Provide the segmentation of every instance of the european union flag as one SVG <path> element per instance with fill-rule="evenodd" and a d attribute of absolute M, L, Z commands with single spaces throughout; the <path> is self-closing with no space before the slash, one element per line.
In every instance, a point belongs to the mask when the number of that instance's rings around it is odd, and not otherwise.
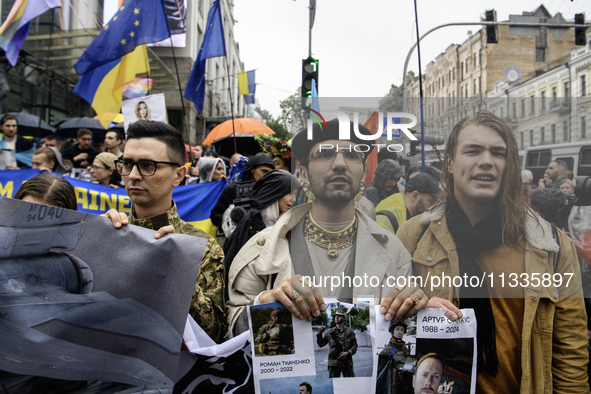
<path fill-rule="evenodd" d="M 126 0 L 117 12 L 87 48 L 74 67 L 78 74 L 82 75 L 95 68 L 131 53 L 137 46 L 162 41 L 170 36 L 167 17 L 161 0 Z"/>
<path fill-rule="evenodd" d="M 202 45 L 199 51 L 190 76 L 186 86 L 184 97 L 194 102 L 198 113 L 202 112 L 205 93 L 205 70 L 207 58 L 217 57 L 226 55 L 225 42 L 219 0 L 213 1 L 213 3 L 208 15 L 207 26 L 204 35 Z"/>

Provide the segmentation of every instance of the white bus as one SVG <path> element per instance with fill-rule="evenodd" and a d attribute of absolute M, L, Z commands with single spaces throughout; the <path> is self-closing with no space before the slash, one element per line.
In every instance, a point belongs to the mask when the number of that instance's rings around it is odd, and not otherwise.
<path fill-rule="evenodd" d="M 537 184 L 538 179 L 543 177 L 544 173 L 550 162 L 558 160 L 562 160 L 567 164 L 568 170 L 572 171 L 575 176 L 591 176 L 591 141 L 583 141 L 581 142 L 566 143 L 529 147 L 524 150 L 523 168 L 531 171 L 534 177 L 534 184 Z"/>

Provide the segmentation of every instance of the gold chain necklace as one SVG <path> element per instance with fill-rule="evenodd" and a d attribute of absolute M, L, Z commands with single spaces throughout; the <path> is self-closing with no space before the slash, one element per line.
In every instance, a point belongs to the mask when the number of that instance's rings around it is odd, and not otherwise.
<path fill-rule="evenodd" d="M 304 230 L 304 234 L 307 240 L 327 250 L 327 255 L 330 260 L 334 261 L 338 258 L 339 254 L 338 250 L 352 245 L 354 241 L 358 226 L 358 219 L 356 215 L 348 226 L 341 230 L 337 231 L 330 231 L 322 228 L 314 219 L 309 212 L 305 217 Z"/>

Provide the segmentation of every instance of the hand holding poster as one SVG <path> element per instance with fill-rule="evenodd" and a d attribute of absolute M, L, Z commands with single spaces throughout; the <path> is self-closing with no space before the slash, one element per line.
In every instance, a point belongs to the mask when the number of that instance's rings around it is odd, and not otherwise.
<path fill-rule="evenodd" d="M 325 393 L 373 393 L 373 338 L 372 334 L 373 308 L 373 300 L 360 300 L 355 304 L 348 304 L 326 298 L 326 310 L 311 322 L 295 318 L 282 304 L 276 303 L 250 306 L 248 310 L 252 345 L 253 369 L 257 393 L 294 393 L 300 389 L 307 390 L 307 384 L 313 389 L 314 394 Z"/>

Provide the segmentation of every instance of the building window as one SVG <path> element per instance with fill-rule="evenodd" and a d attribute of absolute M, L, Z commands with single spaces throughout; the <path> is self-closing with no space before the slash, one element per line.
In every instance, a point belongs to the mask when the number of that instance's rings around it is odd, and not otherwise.
<path fill-rule="evenodd" d="M 524 132 L 520 132 L 520 149 L 524 149 L 525 148 L 524 145 Z"/>
<path fill-rule="evenodd" d="M 477 79 L 474 79 L 474 94 L 475 96 L 478 92 L 477 85 Z"/>
<path fill-rule="evenodd" d="M 500 107 L 500 117 L 503 118 L 504 118 L 504 107 Z"/>
<path fill-rule="evenodd" d="M 475 52 L 473 56 L 474 67 L 478 66 L 477 65 L 477 53 Z"/>
<path fill-rule="evenodd" d="M 554 144 L 556 143 L 556 126 L 557 125 L 553 124 L 551 126 L 551 143 Z"/>
<path fill-rule="evenodd" d="M 557 102 L 557 87 L 555 86 L 556 87 L 552 87 L 552 106 L 555 106 Z"/>
<path fill-rule="evenodd" d="M 455 80 L 455 69 L 456 68 L 452 69 L 452 80 L 456 81 Z"/>
<path fill-rule="evenodd" d="M 569 83 L 568 81 L 563 83 L 565 84 L 563 85 L 564 89 L 564 97 L 566 98 L 570 97 Z"/>
<path fill-rule="evenodd" d="M 533 130 L 530 130 L 529 134 L 530 140 L 530 146 L 534 146 L 534 134 Z"/>
<path fill-rule="evenodd" d="M 546 93 L 547 92 L 543 91 L 541 93 L 541 109 L 544 110 L 546 109 Z"/>
<path fill-rule="evenodd" d="M 580 119 L 580 130 L 581 130 L 580 134 L 580 138 L 586 138 L 587 131 L 586 128 L 586 120 L 585 116 L 582 116 Z"/>
<path fill-rule="evenodd" d="M 535 96 L 530 96 L 531 113 L 534 114 L 535 114 Z"/>
<path fill-rule="evenodd" d="M 460 66 L 461 74 L 461 78 L 462 82 L 464 78 L 464 68 L 463 68 L 464 66 L 462 61 Z"/>
<path fill-rule="evenodd" d="M 478 79 L 478 86 L 480 87 L 480 91 L 481 91 L 482 85 L 481 80 L 481 76 L 479 76 Z M 486 94 L 486 90 L 484 93 Z"/>
<path fill-rule="evenodd" d="M 479 49 L 478 56 L 479 59 L 479 63 L 482 67 L 482 58 L 481 60 L 482 51 L 483 50 Z"/>
<path fill-rule="evenodd" d="M 468 74 L 468 58 L 467 60 L 466 58 L 465 67 L 466 74 Z"/>
<path fill-rule="evenodd" d="M 526 110 L 525 99 L 521 99 L 521 116 L 524 117 L 525 117 Z"/>
<path fill-rule="evenodd" d="M 513 116 L 516 120 L 517 117 L 517 114 L 516 103 L 514 100 L 512 103 Z"/>
<path fill-rule="evenodd" d="M 580 93 L 581 97 L 586 96 L 587 89 L 586 84 L 586 75 L 581 75 L 580 78 Z"/>
<path fill-rule="evenodd" d="M 563 121 L 563 142 L 568 142 L 569 138 L 568 122 L 567 121 Z"/>

